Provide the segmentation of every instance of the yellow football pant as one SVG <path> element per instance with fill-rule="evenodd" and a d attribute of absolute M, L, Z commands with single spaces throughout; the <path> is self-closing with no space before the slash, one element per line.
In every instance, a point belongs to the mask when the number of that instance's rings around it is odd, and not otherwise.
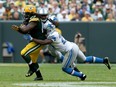
<path fill-rule="evenodd" d="M 31 59 L 32 61 L 32 63 L 36 63 L 39 55 L 40 50 L 45 46 L 38 44 L 37 44 L 34 42 L 29 42 L 31 43 L 27 44 L 25 48 L 21 51 L 21 55 L 26 58 L 28 55 Z"/>

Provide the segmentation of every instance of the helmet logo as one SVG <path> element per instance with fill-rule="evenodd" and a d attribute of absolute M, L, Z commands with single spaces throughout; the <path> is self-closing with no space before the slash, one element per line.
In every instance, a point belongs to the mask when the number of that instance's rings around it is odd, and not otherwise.
<path fill-rule="evenodd" d="M 35 9 L 34 8 L 34 7 L 30 7 L 29 10 Z"/>

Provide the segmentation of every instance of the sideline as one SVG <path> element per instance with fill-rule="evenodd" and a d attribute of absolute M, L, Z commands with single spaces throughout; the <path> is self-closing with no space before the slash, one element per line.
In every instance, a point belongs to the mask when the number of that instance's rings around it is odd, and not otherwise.
<path fill-rule="evenodd" d="M 116 82 L 39 82 L 37 83 L 17 83 L 13 84 L 13 85 L 25 87 L 116 87 Z"/>

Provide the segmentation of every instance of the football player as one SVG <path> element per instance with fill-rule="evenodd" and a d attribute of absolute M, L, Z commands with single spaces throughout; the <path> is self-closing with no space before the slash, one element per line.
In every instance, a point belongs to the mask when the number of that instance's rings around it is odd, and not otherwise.
<path fill-rule="evenodd" d="M 58 28 L 59 24 L 58 20 L 55 16 L 55 15 L 50 16 L 52 15 L 49 16 L 49 14 L 48 9 L 44 8 L 42 8 L 38 10 L 37 13 L 41 19 L 43 23 L 43 26 L 45 27 L 43 27 L 45 31 L 47 28 L 47 33 L 51 32 L 50 31 L 55 29 L 59 34 L 62 34 L 61 30 Z M 47 54 L 51 55 L 56 58 L 60 59 L 61 63 L 63 60 L 63 56 L 60 52 L 56 50 L 50 45 L 48 45 L 47 48 L 48 48 L 45 52 L 43 51 L 40 53 L 43 55 L 47 53 Z M 75 64 L 74 62 L 72 67 L 77 71 L 79 71 L 77 67 L 76 68 Z M 48 27 L 49 25 L 49 29 Z"/>
<path fill-rule="evenodd" d="M 46 25 L 50 24 L 48 25 L 52 27 L 50 28 L 56 29 L 57 32 L 61 34 L 61 30 L 57 28 L 56 28 L 59 24 L 58 19 L 54 16 L 56 15 L 49 15 L 48 9 L 43 7 L 43 8 L 37 10 L 38 17 L 41 18 L 43 24 L 43 28 L 46 28 Z M 49 50 L 48 47 L 49 49 L 49 44 L 48 46 L 47 44 L 46 49 L 42 49 L 40 52 L 40 54 L 42 58 L 43 61 L 45 61 L 45 56 L 49 56 L 50 59 L 51 57 L 50 61 L 52 59 L 53 55 L 52 56 L 50 52 L 51 46 Z M 55 62 L 55 61 L 56 60 L 52 61 Z M 55 55 L 54 57 L 56 57 Z"/>
<path fill-rule="evenodd" d="M 42 23 L 40 19 L 38 17 L 36 13 L 37 13 L 36 8 L 35 6 L 31 5 L 26 5 L 24 8 L 24 22 L 20 25 L 22 26 L 12 25 L 12 29 L 19 32 L 19 33 L 24 34 L 30 34 L 31 36 L 32 37 L 37 39 L 41 39 L 44 40 L 46 38 L 44 32 L 43 33 Z M 31 40 L 21 52 L 21 55 L 28 65 L 29 66 L 29 70 L 25 76 L 27 77 L 31 76 L 35 71 L 37 77 L 33 80 L 43 80 L 43 78 L 39 69 L 39 64 L 38 66 L 37 60 L 39 53 L 39 52 L 44 46 L 35 42 L 32 41 Z"/>
<path fill-rule="evenodd" d="M 74 62 L 76 59 L 77 58 L 83 61 L 84 62 L 95 63 L 93 62 L 98 63 L 103 63 L 109 68 L 107 69 L 111 69 L 110 64 L 108 57 L 106 58 L 102 58 L 91 56 L 85 57 L 85 56 L 79 48 L 78 45 L 77 45 L 74 43 L 66 40 L 62 35 L 55 31 L 55 29 L 51 28 L 52 26 L 51 27 L 49 22 L 46 26 L 46 28 L 44 28 L 45 33 L 46 31 L 46 35 L 47 39 L 43 40 L 41 40 L 34 38 L 29 35 L 26 35 L 25 39 L 30 40 L 28 41 L 33 41 L 39 44 L 45 45 L 49 44 L 50 46 L 54 48 L 54 52 L 57 51 L 64 55 L 62 59 L 63 60 L 62 65 L 63 63 L 62 70 L 65 72 L 73 76 L 79 77 L 81 80 L 85 80 L 86 76 L 86 75 L 79 71 L 74 69 Z"/>

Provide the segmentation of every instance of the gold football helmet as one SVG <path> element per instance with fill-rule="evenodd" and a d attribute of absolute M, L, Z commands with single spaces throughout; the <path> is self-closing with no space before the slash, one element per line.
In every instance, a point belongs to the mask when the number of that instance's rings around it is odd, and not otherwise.
<path fill-rule="evenodd" d="M 24 19 L 25 21 L 29 21 L 31 17 L 35 15 L 36 13 L 36 7 L 32 5 L 26 5 L 24 8 Z"/>
<path fill-rule="evenodd" d="M 24 12 L 27 13 L 36 13 L 36 7 L 32 5 L 26 5 L 24 8 Z"/>

